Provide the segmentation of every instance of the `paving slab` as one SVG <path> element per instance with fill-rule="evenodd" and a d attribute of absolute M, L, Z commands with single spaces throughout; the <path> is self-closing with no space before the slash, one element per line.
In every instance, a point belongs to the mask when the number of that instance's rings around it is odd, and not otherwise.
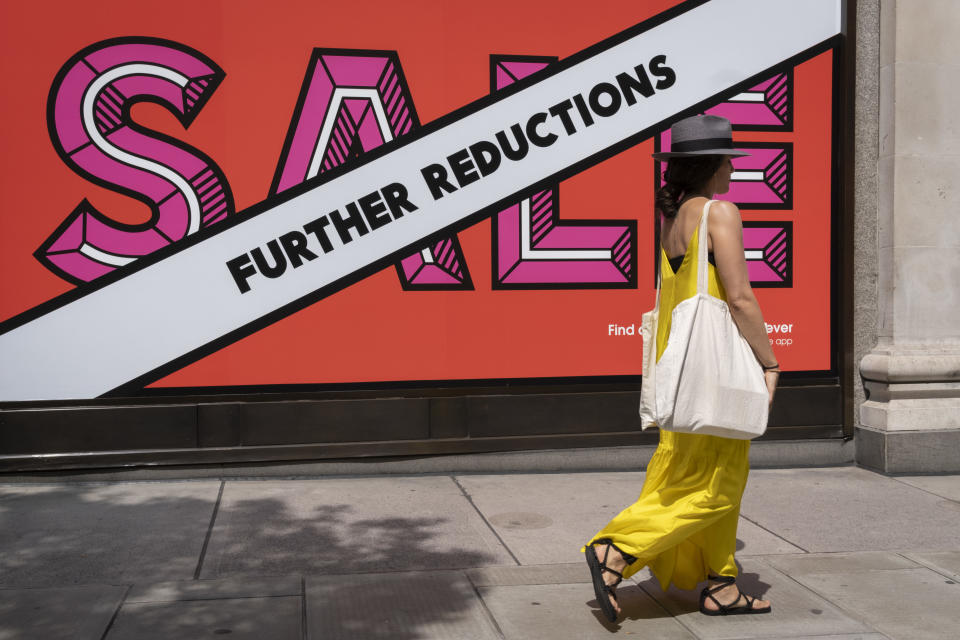
<path fill-rule="evenodd" d="M 479 589 L 481 596 L 508 640 L 529 640 L 535 638 L 575 638 L 579 640 L 607 639 L 613 631 L 618 635 L 651 638 L 662 640 L 696 640 L 694 636 L 675 620 L 645 592 L 635 585 L 624 583 L 617 591 L 623 613 L 616 623 L 608 623 L 602 614 L 593 594 L 592 586 L 587 584 L 550 584 L 483 587 Z"/>
<path fill-rule="evenodd" d="M 762 558 L 766 563 L 791 576 L 824 573 L 845 573 L 865 571 L 881 571 L 919 568 L 918 563 L 908 559 L 897 553 L 865 551 L 867 552 L 847 552 L 770 556 Z"/>
<path fill-rule="evenodd" d="M 903 554 L 912 560 L 937 571 L 951 576 L 956 580 L 960 581 L 960 551 L 949 551 L 947 552 L 909 553 Z"/>
<path fill-rule="evenodd" d="M 592 582 L 589 571 L 585 562 L 573 563 L 495 567 L 489 567 L 467 570 L 466 574 L 475 587 L 551 584 L 576 584 Z"/>
<path fill-rule="evenodd" d="M 960 475 L 947 475 L 943 476 L 896 476 L 895 479 L 917 488 L 919 488 L 947 499 L 960 502 Z"/>
<path fill-rule="evenodd" d="M 798 581 L 864 621 L 893 640 L 956 640 L 959 618 L 958 609 L 960 602 L 960 585 L 925 567 L 892 571 L 872 571 L 802 575 L 793 577 Z"/>
<path fill-rule="evenodd" d="M 586 561 L 576 563 L 566 563 L 543 565 L 530 565 L 495 567 L 472 569 L 466 571 L 467 576 L 475 586 L 502 586 L 548 584 L 580 584 L 592 582 Z M 637 583 L 650 579 L 652 575 L 646 566 L 628 578 Z"/>
<path fill-rule="evenodd" d="M 642 489 L 644 474 L 640 472 L 611 473 L 484 475 L 456 476 L 476 505 L 522 564 L 583 563 L 583 557 L 579 550 L 593 535 L 613 517 L 636 500 Z"/>
<path fill-rule="evenodd" d="M 957 550 L 957 532 L 960 528 L 960 504 L 929 493 L 892 478 L 854 467 L 765 470 L 752 471 L 744 497 L 741 512 L 745 517 L 809 552 L 912 549 L 930 551 Z"/>
<path fill-rule="evenodd" d="M 672 587 L 664 593 L 655 581 L 651 580 L 640 584 L 649 593 L 687 628 L 702 640 L 790 638 L 805 635 L 814 635 L 871 633 L 877 631 L 864 624 L 812 591 L 803 587 L 789 577 L 755 558 L 746 558 L 740 561 L 741 569 L 738 583 L 745 593 L 771 601 L 772 613 L 765 614 L 718 617 L 705 616 L 699 612 L 699 590 L 683 591 Z"/>
<path fill-rule="evenodd" d="M 133 586 L 125 599 L 125 603 L 169 602 L 177 601 L 292 596 L 302 596 L 302 580 L 301 576 L 251 577 L 244 576 L 214 580 L 199 580 L 170 582 Z"/>
<path fill-rule="evenodd" d="M 122 600 L 127 588 L 120 586 L 98 585 L 88 585 L 81 587 L 23 589 L 0 589 L 0 640 L 33 640 L 39 638 L 75 638 L 79 640 L 100 640 Z"/>
<path fill-rule="evenodd" d="M 459 480 L 482 513 L 522 564 L 535 564 L 583 562 L 579 548 L 613 517 L 636 500 L 642 488 L 644 473 L 621 472 L 617 473 L 546 474 L 457 476 Z M 738 527 L 738 551 L 745 555 L 759 555 L 802 552 L 800 548 L 741 517 Z M 599 501 L 584 498 L 599 497 Z"/>
<path fill-rule="evenodd" d="M 878 633 L 858 633 L 856 634 L 830 635 L 804 636 L 791 636 L 777 639 L 780 640 L 890 640 L 885 635 Z"/>
<path fill-rule="evenodd" d="M 201 574 L 204 579 L 239 575 L 271 575 L 373 572 L 462 568 L 516 563 L 449 476 L 400 478 L 331 478 L 303 481 L 234 481 L 226 484 Z"/>
<path fill-rule="evenodd" d="M 427 572 L 306 577 L 306 591 L 308 638 L 328 640 L 385 639 L 394 640 L 492 640 L 501 637 L 470 582 L 461 571 Z"/>
<path fill-rule="evenodd" d="M 738 521 L 737 538 L 737 554 L 746 556 L 755 555 L 786 554 L 803 553 L 802 549 L 741 516 Z"/>
<path fill-rule="evenodd" d="M 76 584 L 152 582 L 189 579 L 193 577 L 221 483 L 208 481 L 188 482 L 49 485 L 0 485 L 0 586 L 25 587 L 63 586 Z"/>
<path fill-rule="evenodd" d="M 276 597 L 208 600 L 155 603 L 124 603 L 105 640 L 165 640 L 173 638 L 194 638 L 224 636 L 234 640 L 300 640 L 302 636 L 302 597 Z"/>

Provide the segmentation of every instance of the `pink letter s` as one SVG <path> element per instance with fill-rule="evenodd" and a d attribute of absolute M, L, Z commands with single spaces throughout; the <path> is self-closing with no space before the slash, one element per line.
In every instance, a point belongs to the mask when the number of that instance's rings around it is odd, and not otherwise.
<path fill-rule="evenodd" d="M 141 200 L 152 209 L 151 221 L 141 225 L 119 224 L 99 212 L 84 199 L 34 254 L 43 264 L 62 277 L 75 283 L 91 281 L 234 213 L 233 197 L 223 172 L 205 154 L 177 140 L 137 126 L 130 117 L 130 106 L 139 101 L 152 101 L 170 109 L 187 128 L 226 74 L 203 54 L 175 42 L 153 38 L 131 37 L 99 42 L 77 53 L 62 67 L 51 87 L 47 113 L 49 133 L 59 155 L 73 171 L 97 184 Z"/>

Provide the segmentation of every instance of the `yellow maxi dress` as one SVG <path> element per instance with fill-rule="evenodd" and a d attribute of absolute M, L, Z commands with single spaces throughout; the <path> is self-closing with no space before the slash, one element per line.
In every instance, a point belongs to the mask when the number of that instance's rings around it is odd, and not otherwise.
<path fill-rule="evenodd" d="M 638 558 L 623 573 L 625 579 L 648 565 L 664 590 L 672 583 L 682 589 L 692 589 L 709 575 L 737 576 L 738 572 L 734 559 L 737 526 L 741 501 L 749 470 L 749 441 L 707 435 L 676 433 L 661 430 L 659 445 L 647 468 L 645 481 L 638 500 L 615 517 L 590 540 L 608 539 L 621 550 Z M 697 286 L 699 223 L 679 269 L 674 274 L 665 253 L 661 250 L 661 297 L 657 337 L 657 355 L 658 361 L 666 346 L 673 308 L 680 302 L 696 294 Z M 726 300 L 726 294 L 711 263 L 708 268 L 709 294 Z"/>

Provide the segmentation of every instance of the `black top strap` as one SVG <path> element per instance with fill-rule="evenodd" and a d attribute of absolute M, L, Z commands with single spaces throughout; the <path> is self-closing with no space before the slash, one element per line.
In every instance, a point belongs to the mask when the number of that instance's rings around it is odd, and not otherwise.
<path fill-rule="evenodd" d="M 673 258 L 668 258 L 668 262 L 674 274 L 679 270 L 682 265 L 685 256 L 681 255 Z M 716 263 L 713 251 L 708 253 L 708 262 L 716 268 Z"/>

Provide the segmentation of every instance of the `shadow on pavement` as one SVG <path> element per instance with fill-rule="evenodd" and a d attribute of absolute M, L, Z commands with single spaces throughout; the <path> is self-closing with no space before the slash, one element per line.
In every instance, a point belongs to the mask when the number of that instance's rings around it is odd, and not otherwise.
<path fill-rule="evenodd" d="M 85 584 L 118 584 L 192 579 L 216 499 L 218 483 L 179 483 L 172 485 L 153 483 L 108 485 L 0 485 L 0 587 L 46 587 Z"/>
<path fill-rule="evenodd" d="M 462 539 L 450 535 L 449 518 L 442 515 L 372 518 L 368 507 L 359 518 L 349 504 L 322 504 L 294 514 L 283 499 L 261 498 L 234 502 L 229 515 L 232 526 L 214 529 L 202 567 L 202 577 L 233 578 L 295 574 L 307 578 L 306 608 L 312 632 L 322 637 L 414 639 L 464 623 L 483 624 L 482 607 L 471 584 L 462 573 L 442 570 L 483 566 L 496 562 L 493 554 L 461 544 Z M 0 637 L 57 637 L 46 632 L 67 622 L 73 629 L 88 623 L 105 627 L 127 586 L 174 581 L 214 585 L 219 580 L 194 582 L 220 483 L 136 483 L 105 485 L 0 485 L 0 589 L 17 590 L 17 597 L 0 597 Z M 249 628 L 253 637 L 272 637 L 269 599 L 252 595 L 239 614 L 236 595 L 213 588 L 207 599 L 211 608 L 232 606 L 233 616 L 252 618 L 247 622 L 235 619 L 234 631 Z M 149 618 L 156 637 L 176 637 L 168 633 L 183 634 L 187 605 L 141 603 L 121 610 L 117 622 L 134 615 Z M 86 584 L 81 590 L 59 588 Z M 194 629 L 206 635 L 215 629 Z M 215 612 L 204 618 L 213 624 Z M 195 594 L 181 600 L 198 600 Z"/>
<path fill-rule="evenodd" d="M 492 554 L 460 546 L 442 531 L 450 519 L 442 516 L 421 516 L 378 518 L 358 518 L 353 507 L 347 504 L 327 504 L 314 506 L 307 515 L 292 515 L 286 502 L 272 498 L 237 500 L 214 529 L 201 577 L 223 577 L 241 574 L 278 575 L 296 573 L 301 575 L 366 573 L 467 568 L 491 564 Z"/>

